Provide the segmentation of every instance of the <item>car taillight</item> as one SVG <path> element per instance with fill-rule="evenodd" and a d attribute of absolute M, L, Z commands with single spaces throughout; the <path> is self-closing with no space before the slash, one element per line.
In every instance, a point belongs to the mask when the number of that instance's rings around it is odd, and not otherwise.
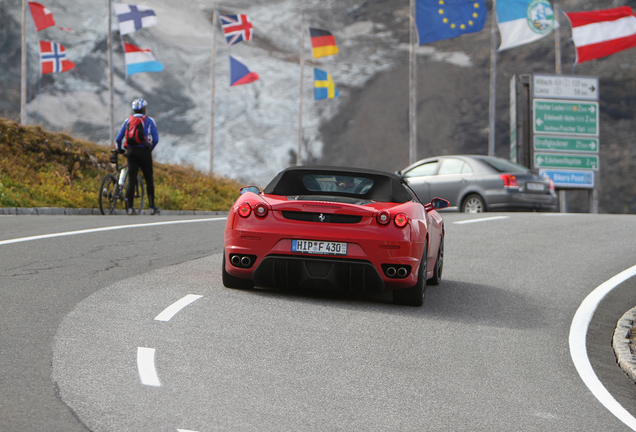
<path fill-rule="evenodd" d="M 550 177 L 549 182 L 549 190 L 551 191 L 555 191 L 555 186 L 553 181 Z"/>
<path fill-rule="evenodd" d="M 517 177 L 511 174 L 503 174 L 499 176 L 503 180 L 505 188 L 506 187 L 518 187 Z"/>
<path fill-rule="evenodd" d="M 246 218 L 251 214 L 252 210 L 250 204 L 245 202 L 240 205 L 238 209 L 238 212 L 241 217 Z"/>
<path fill-rule="evenodd" d="M 399 213 L 395 216 L 394 221 L 395 225 L 400 228 L 404 228 L 408 223 L 408 218 L 406 214 L 402 213 Z"/>
<path fill-rule="evenodd" d="M 254 210 L 255 215 L 259 217 L 263 217 L 267 216 L 268 212 L 268 209 L 266 205 L 262 203 L 260 203 L 255 205 Z"/>
<path fill-rule="evenodd" d="M 377 222 L 382 225 L 386 225 L 390 222 L 391 218 L 391 216 L 389 212 L 384 210 L 384 211 L 379 212 L 377 216 Z"/>

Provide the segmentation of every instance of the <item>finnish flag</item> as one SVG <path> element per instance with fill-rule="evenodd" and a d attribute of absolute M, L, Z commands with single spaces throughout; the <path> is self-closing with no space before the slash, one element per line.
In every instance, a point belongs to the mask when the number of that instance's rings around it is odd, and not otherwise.
<path fill-rule="evenodd" d="M 157 18 L 154 9 L 148 7 L 116 3 L 112 3 L 115 12 L 118 18 L 120 33 L 122 35 L 134 32 L 143 28 L 149 27 L 157 24 Z"/>

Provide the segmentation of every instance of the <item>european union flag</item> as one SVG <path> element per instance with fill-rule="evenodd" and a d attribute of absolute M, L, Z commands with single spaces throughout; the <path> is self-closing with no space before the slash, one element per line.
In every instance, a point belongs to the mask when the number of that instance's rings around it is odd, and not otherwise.
<path fill-rule="evenodd" d="M 485 0 L 416 0 L 416 15 L 415 17 L 418 35 L 418 41 L 419 45 L 428 43 L 439 40 L 456 37 L 466 33 L 479 32 L 483 27 L 485 22 L 486 16 Z"/>

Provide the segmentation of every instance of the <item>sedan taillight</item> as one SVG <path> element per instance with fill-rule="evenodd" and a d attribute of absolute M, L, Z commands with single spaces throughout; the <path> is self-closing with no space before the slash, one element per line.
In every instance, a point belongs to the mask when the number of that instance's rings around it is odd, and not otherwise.
<path fill-rule="evenodd" d="M 555 187 L 554 182 L 550 177 L 549 180 L 549 190 L 551 191 L 555 191 Z"/>
<path fill-rule="evenodd" d="M 518 187 L 517 177 L 511 174 L 501 174 L 500 177 L 502 179 L 504 183 L 504 187 Z"/>

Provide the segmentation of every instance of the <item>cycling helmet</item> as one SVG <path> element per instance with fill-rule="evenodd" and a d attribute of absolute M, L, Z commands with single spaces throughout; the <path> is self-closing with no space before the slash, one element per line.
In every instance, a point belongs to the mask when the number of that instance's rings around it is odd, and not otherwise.
<path fill-rule="evenodd" d="M 147 102 L 142 98 L 135 98 L 132 102 L 131 106 L 133 111 L 139 111 L 143 109 L 147 106 Z"/>

